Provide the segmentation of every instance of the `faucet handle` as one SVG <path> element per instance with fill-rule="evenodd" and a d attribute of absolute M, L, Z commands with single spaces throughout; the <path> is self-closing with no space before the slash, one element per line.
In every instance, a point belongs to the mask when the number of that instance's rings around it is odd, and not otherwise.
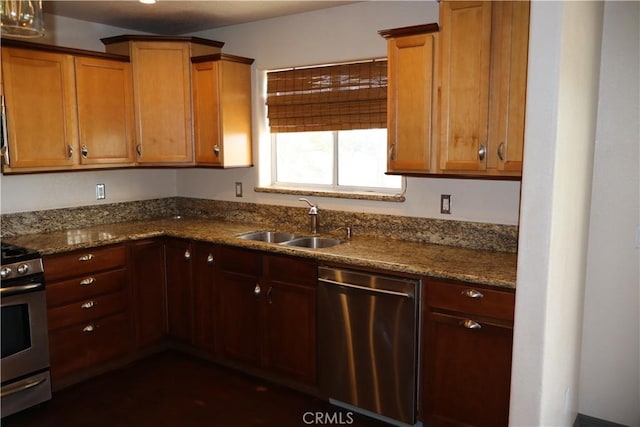
<path fill-rule="evenodd" d="M 344 226 L 336 229 L 335 231 L 345 230 L 346 232 L 346 238 L 347 240 L 351 240 L 352 236 L 352 228 L 349 226 Z"/>

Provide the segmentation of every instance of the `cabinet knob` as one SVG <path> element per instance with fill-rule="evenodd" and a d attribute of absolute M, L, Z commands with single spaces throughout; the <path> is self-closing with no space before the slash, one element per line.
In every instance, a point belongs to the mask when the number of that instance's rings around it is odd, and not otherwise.
<path fill-rule="evenodd" d="M 468 319 L 467 319 L 463 321 L 460 321 L 460 325 L 468 329 L 481 329 L 482 327 L 480 324 L 472 320 Z"/>
<path fill-rule="evenodd" d="M 505 143 L 503 142 L 501 142 L 498 147 L 497 154 L 499 158 L 500 161 L 504 162 L 505 160 L 504 151 L 505 147 Z"/>
<path fill-rule="evenodd" d="M 216 156 L 219 156 L 220 152 L 220 148 L 218 144 L 216 144 L 215 146 L 214 144 L 213 151 Z"/>
<path fill-rule="evenodd" d="M 142 148 L 141 144 L 137 144 L 136 147 L 136 153 L 138 157 L 141 157 L 142 155 Z"/>
<path fill-rule="evenodd" d="M 88 156 L 88 148 L 87 146 L 83 144 L 81 148 L 81 154 L 84 159 L 86 159 Z"/>
<path fill-rule="evenodd" d="M 207 259 L 207 263 L 209 264 L 213 264 L 214 260 L 213 254 L 209 253 Z"/>
<path fill-rule="evenodd" d="M 86 262 L 91 260 L 95 257 L 94 256 L 93 254 L 87 254 L 79 257 L 78 260 L 81 262 Z"/>
<path fill-rule="evenodd" d="M 394 159 L 395 161 L 395 144 L 391 144 L 389 148 L 388 157 L 389 155 L 389 160 L 393 161 Z"/>
<path fill-rule="evenodd" d="M 97 331 L 98 325 L 96 324 L 88 324 L 90 325 L 86 325 L 82 330 L 82 332 L 87 333 L 94 332 L 96 329 Z"/>
<path fill-rule="evenodd" d="M 91 285 L 96 282 L 96 279 L 93 277 L 88 277 L 90 278 L 86 278 L 80 281 L 80 285 L 84 286 L 88 286 Z"/>
<path fill-rule="evenodd" d="M 462 295 L 474 299 L 480 299 L 484 297 L 484 294 L 474 289 L 468 289 L 464 291 L 462 291 Z"/>
<path fill-rule="evenodd" d="M 81 308 L 84 309 L 89 309 L 93 308 L 96 304 L 96 302 L 92 300 L 90 301 L 88 301 L 82 304 L 81 303 Z"/>
<path fill-rule="evenodd" d="M 486 153 L 486 147 L 483 143 L 479 146 L 478 155 L 479 160 L 483 161 L 485 159 Z"/>
<path fill-rule="evenodd" d="M 259 284 L 256 284 L 256 285 L 254 289 L 254 293 L 257 297 L 258 296 L 261 294 L 261 288 Z"/>
<path fill-rule="evenodd" d="M 68 158 L 71 159 L 73 157 L 74 151 L 73 147 L 70 145 L 68 145 Z"/>
<path fill-rule="evenodd" d="M 190 260 L 191 256 L 191 254 L 189 250 L 186 250 L 184 254 L 184 259 L 186 260 Z"/>

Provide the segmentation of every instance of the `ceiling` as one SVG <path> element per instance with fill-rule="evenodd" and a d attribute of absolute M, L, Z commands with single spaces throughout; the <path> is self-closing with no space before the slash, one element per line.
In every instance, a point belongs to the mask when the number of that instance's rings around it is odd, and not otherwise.
<path fill-rule="evenodd" d="M 44 9 L 46 13 L 133 30 L 164 35 L 179 35 L 231 25 L 322 9 L 353 3 L 355 1 L 338 1 L 310 0 L 294 1 L 290 0 L 280 1 L 271 0 L 253 1 L 238 0 L 232 1 L 220 1 L 158 0 L 156 4 L 151 5 L 143 4 L 136 0 L 104 1 L 44 1 Z"/>

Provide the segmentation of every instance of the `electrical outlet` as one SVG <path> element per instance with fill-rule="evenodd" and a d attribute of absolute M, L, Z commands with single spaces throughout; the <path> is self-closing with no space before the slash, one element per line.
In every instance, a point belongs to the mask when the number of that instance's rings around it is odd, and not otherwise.
<path fill-rule="evenodd" d="M 101 200 L 106 199 L 106 195 L 105 184 L 96 184 L 96 198 L 97 200 Z"/>
<path fill-rule="evenodd" d="M 441 201 L 440 210 L 441 214 L 451 214 L 451 195 L 442 194 L 441 197 Z"/>
<path fill-rule="evenodd" d="M 235 185 L 235 196 L 238 197 L 242 197 L 243 195 L 242 182 L 236 182 Z"/>

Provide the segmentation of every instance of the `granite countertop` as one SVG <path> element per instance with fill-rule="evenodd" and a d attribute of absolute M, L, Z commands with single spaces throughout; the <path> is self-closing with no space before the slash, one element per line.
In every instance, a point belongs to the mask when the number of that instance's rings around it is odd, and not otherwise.
<path fill-rule="evenodd" d="M 161 236 L 169 236 L 227 245 L 257 249 L 333 262 L 348 264 L 358 267 L 367 267 L 469 282 L 506 288 L 515 289 L 517 253 L 495 252 L 432 244 L 408 242 L 393 239 L 354 235 L 351 241 L 329 248 L 315 249 L 299 248 L 263 242 L 238 239 L 237 235 L 249 232 L 270 229 L 259 224 L 243 223 L 205 219 L 184 218 L 176 219 L 175 218 L 127 222 L 39 234 L 31 234 L 7 238 L 6 242 L 38 250 L 44 255 L 49 255 L 72 250 Z M 306 234 L 303 230 L 282 230 Z"/>

